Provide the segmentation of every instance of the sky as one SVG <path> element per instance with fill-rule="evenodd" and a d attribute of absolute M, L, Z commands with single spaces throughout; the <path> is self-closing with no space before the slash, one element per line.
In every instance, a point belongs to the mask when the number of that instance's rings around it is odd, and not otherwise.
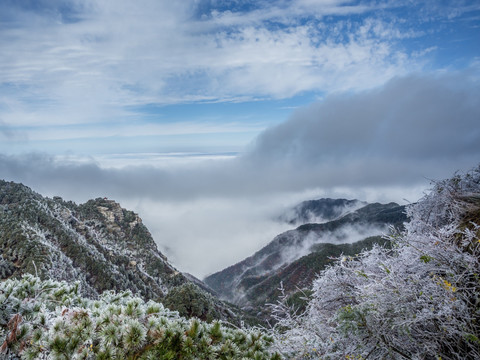
<path fill-rule="evenodd" d="M 185 0 L 181 1 L 145 0 L 0 0 L 0 178 L 25 184 L 44 195 L 82 202 L 91 198 L 108 196 L 140 214 L 160 248 L 179 269 L 201 277 L 248 257 L 288 227 L 275 221 L 279 214 L 300 201 L 320 197 L 341 197 L 371 201 L 396 201 L 403 204 L 416 201 L 430 187 L 430 181 L 449 177 L 456 171 L 468 171 L 480 161 L 480 3 L 475 0 L 373 0 L 255 0 Z"/>

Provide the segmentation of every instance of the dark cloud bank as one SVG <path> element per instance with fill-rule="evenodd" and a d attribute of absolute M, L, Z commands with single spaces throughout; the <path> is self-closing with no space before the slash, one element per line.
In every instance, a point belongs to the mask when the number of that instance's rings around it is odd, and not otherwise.
<path fill-rule="evenodd" d="M 44 195 L 57 195 L 79 202 L 92 198 L 107 196 L 138 212 L 152 233 L 161 249 L 178 268 L 201 277 L 242 260 L 272 240 L 274 236 L 286 230 L 284 226 L 272 220 L 280 208 L 294 205 L 303 194 L 314 193 L 332 197 L 355 197 L 361 200 L 400 201 L 405 197 L 415 202 L 430 179 L 449 178 L 456 170 L 468 170 L 480 163 L 480 88 L 476 77 L 466 73 L 452 75 L 414 76 L 393 80 L 380 88 L 361 93 L 335 95 L 298 111 L 287 121 L 262 133 L 243 155 L 235 159 L 207 161 L 187 166 L 159 168 L 142 166 L 117 169 L 104 169 L 93 161 L 86 163 L 64 160 L 40 153 L 24 155 L 0 155 L 0 178 L 24 183 Z"/>
<path fill-rule="evenodd" d="M 392 80 L 382 87 L 362 93 L 333 95 L 298 111 L 287 121 L 262 133 L 240 158 L 232 160 L 206 162 L 182 168 L 158 169 L 151 167 L 132 167 L 120 169 L 103 169 L 95 163 L 84 164 L 59 162 L 49 155 L 39 154 L 0 156 L 0 178 L 22 182 L 45 194 L 58 194 L 76 199 L 107 195 L 113 197 L 143 197 L 168 200 L 215 196 L 242 196 L 287 191 L 299 191 L 310 188 L 331 188 L 337 186 L 409 186 L 417 184 L 428 178 L 436 179 L 450 176 L 455 170 L 468 170 L 480 161 L 480 87 L 476 76 L 464 71 L 463 73 L 426 76 L 411 76 Z"/>

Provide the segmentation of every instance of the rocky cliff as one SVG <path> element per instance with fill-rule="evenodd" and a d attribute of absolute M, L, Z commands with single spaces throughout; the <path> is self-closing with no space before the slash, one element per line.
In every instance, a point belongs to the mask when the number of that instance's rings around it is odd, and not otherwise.
<path fill-rule="evenodd" d="M 207 320 L 218 318 L 233 321 L 236 316 L 231 308 L 200 288 L 206 286 L 197 280 L 195 284 L 169 263 L 167 259 L 158 249 L 150 233 L 137 214 L 121 207 L 117 202 L 104 198 L 98 198 L 79 205 L 69 201 L 65 201 L 59 197 L 49 198 L 44 197 L 21 184 L 10 182 L 0 181 L 0 279 L 18 278 L 27 273 L 37 275 L 42 279 L 79 281 L 81 294 L 90 298 L 95 298 L 106 290 L 124 291 L 129 290 L 135 295 L 165 303 L 172 309 L 180 311 L 181 315 L 194 316 Z"/>

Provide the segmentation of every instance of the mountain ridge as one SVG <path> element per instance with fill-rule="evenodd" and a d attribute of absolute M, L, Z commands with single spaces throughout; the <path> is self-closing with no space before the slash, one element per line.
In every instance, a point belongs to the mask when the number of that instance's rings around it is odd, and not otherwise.
<path fill-rule="evenodd" d="M 212 292 L 205 284 L 189 275 L 185 275 L 169 263 L 167 257 L 159 251 L 150 233 L 136 213 L 122 208 L 120 204 L 107 198 L 97 198 L 78 205 L 71 201 L 65 201 L 60 197 L 46 198 L 22 184 L 0 180 L 0 279 L 19 278 L 25 274 L 32 274 L 44 279 L 50 279 L 58 281 L 79 281 L 81 294 L 90 298 L 96 298 L 106 290 L 123 291 L 130 291 L 146 300 L 154 300 L 168 304 L 170 309 L 179 311 L 184 316 L 196 316 L 203 320 L 226 319 L 231 322 L 237 322 L 238 310 L 212 296 Z"/>
<path fill-rule="evenodd" d="M 84 295 L 95 296 L 107 289 L 123 290 L 127 288 L 148 298 L 162 297 L 168 293 L 168 286 L 183 284 L 187 279 L 168 262 L 166 257 L 158 250 L 149 231 L 143 224 L 139 216 L 133 212 L 124 209 L 115 201 L 104 198 L 98 198 L 79 205 L 64 201 L 59 197 L 45 198 L 20 184 L 1 182 L 0 187 L 0 203 L 3 207 L 0 225 L 2 232 L 2 258 L 15 264 L 16 272 L 38 272 L 40 277 L 48 275 L 55 280 L 68 280 L 73 277 L 84 277 L 82 284 Z M 25 250 L 31 250 L 29 255 Z"/>
<path fill-rule="evenodd" d="M 350 200 L 341 198 L 340 199 L 324 198 L 320 199 L 308 200 L 302 202 L 288 210 L 278 217 L 278 220 L 296 226 L 308 223 L 320 223 L 334 220 L 369 203 L 354 199 Z"/>
<path fill-rule="evenodd" d="M 299 278 L 303 285 L 309 285 L 314 278 L 316 273 L 323 269 L 327 256 L 338 256 L 344 253 L 360 252 L 363 248 L 371 248 L 375 243 L 384 245 L 385 241 L 379 236 L 389 231 L 389 226 L 401 226 L 406 219 L 405 207 L 392 202 L 387 204 L 374 203 L 365 205 L 351 212 L 344 212 L 342 216 L 333 220 L 322 223 L 304 224 L 276 236 L 272 241 L 252 255 L 237 263 L 206 277 L 203 282 L 219 293 L 222 298 L 241 306 L 261 305 L 268 300 L 272 301 L 279 295 L 278 288 L 283 284 L 288 291 L 292 291 L 300 285 Z M 359 204 L 358 200 L 347 200 Z M 350 243 L 359 245 L 350 247 Z M 330 204 L 336 203 L 327 199 Z"/>

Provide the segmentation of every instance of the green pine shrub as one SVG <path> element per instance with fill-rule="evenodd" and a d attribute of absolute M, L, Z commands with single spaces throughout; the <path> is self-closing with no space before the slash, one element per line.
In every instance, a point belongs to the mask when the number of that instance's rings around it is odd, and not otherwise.
<path fill-rule="evenodd" d="M 211 322 L 215 319 L 221 318 L 221 314 L 217 310 L 215 306 L 215 299 L 211 295 L 200 289 L 195 285 L 191 283 L 185 283 L 170 290 L 164 300 L 162 300 L 163 304 L 170 309 L 178 311 L 181 316 L 188 317 L 196 317 L 207 322 Z"/>
<path fill-rule="evenodd" d="M 207 323 L 196 318 L 188 319 L 181 317 L 177 311 L 170 311 L 161 304 L 151 301 L 146 302 L 128 292 L 116 293 L 112 291 L 104 292 L 96 301 L 80 296 L 78 283 L 71 284 L 49 280 L 43 281 L 33 275 L 26 275 L 20 279 L 9 279 L 0 283 L 0 355 L 13 359 L 108 359 L 281 359 L 277 356 L 268 350 L 273 340 L 257 329 L 234 329 L 219 322 Z"/>

